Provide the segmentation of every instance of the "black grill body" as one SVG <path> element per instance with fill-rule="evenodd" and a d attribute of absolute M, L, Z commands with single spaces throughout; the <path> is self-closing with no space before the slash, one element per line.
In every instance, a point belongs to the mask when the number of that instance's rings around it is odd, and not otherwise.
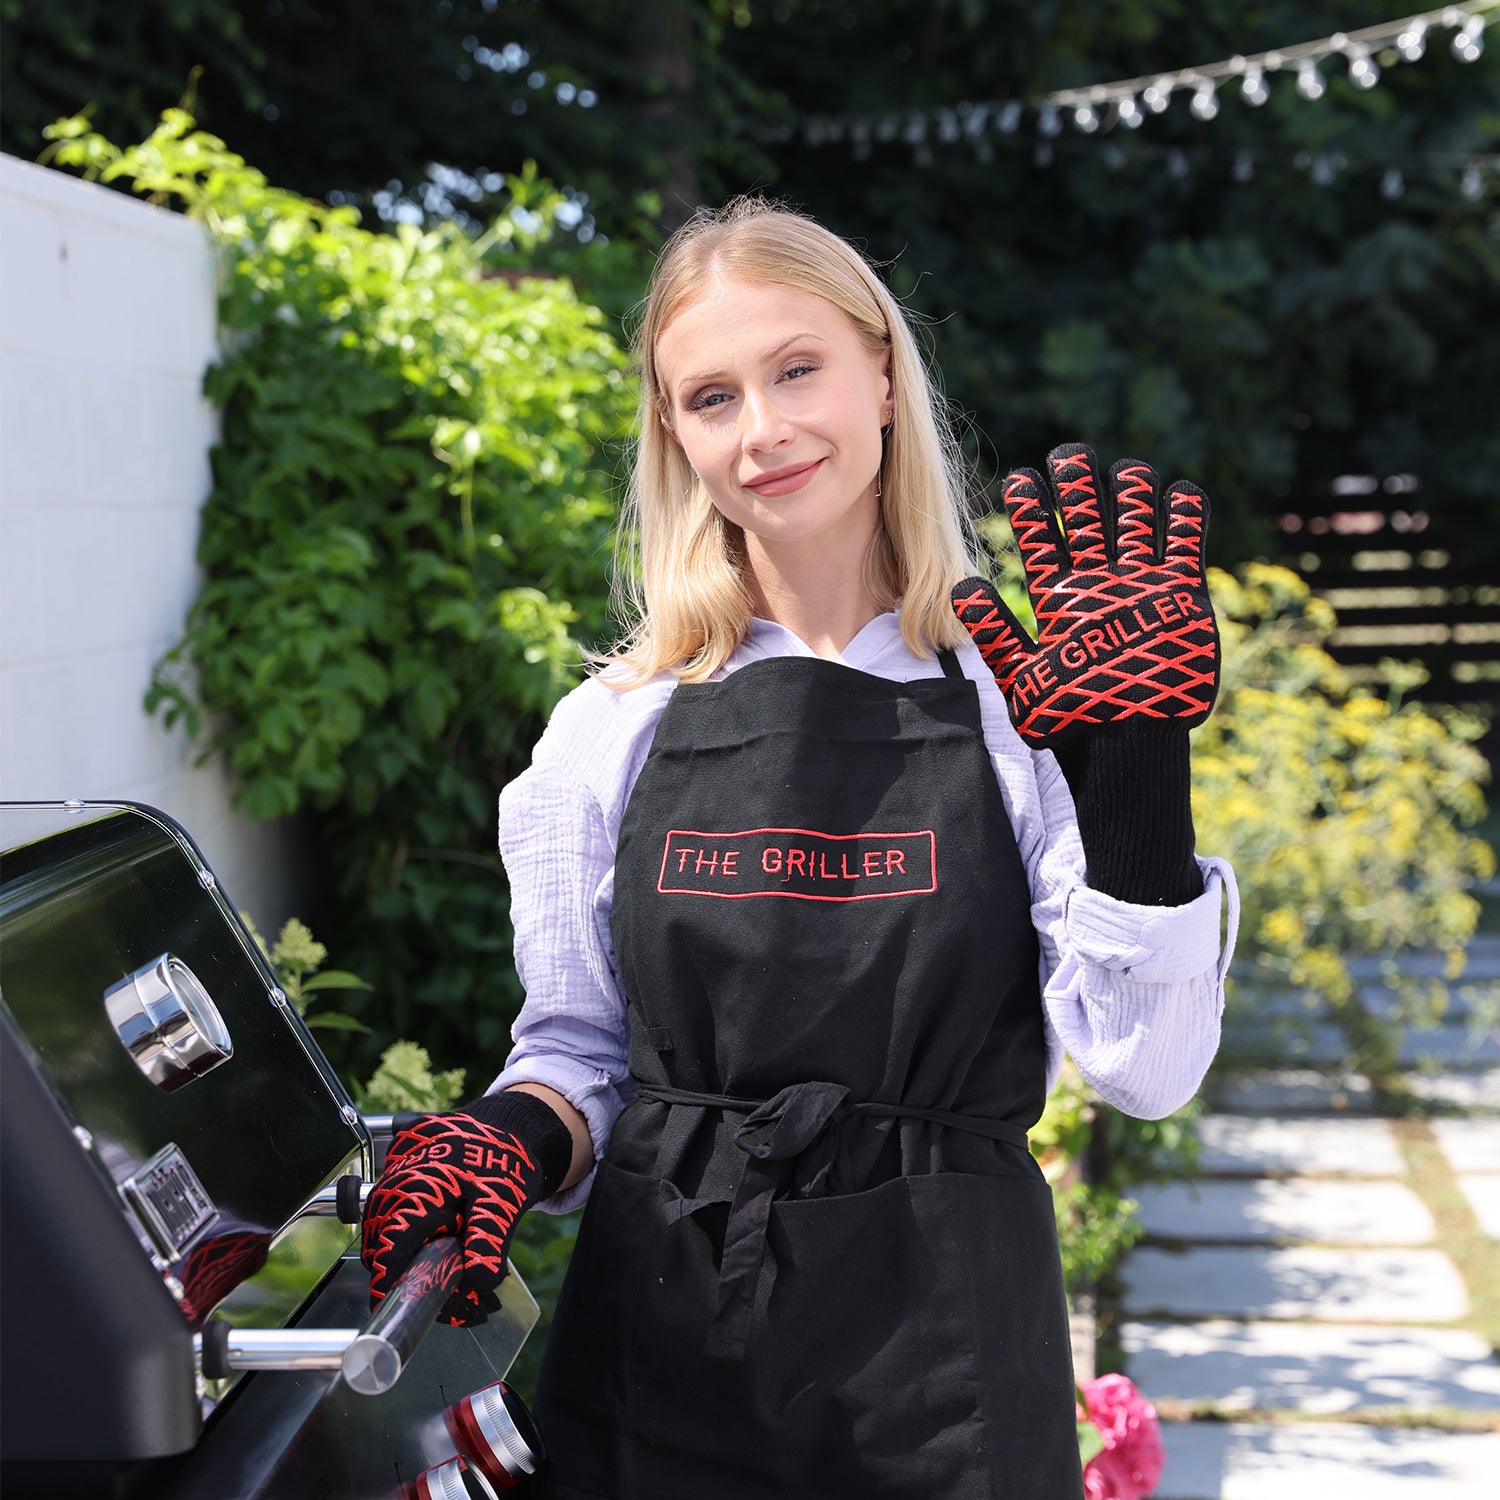
<path fill-rule="evenodd" d="M 4 1494 L 108 1500 L 321 1496 L 334 1500 L 392 1500 L 419 1472 L 453 1453 L 441 1413 L 465 1392 L 501 1377 L 535 1318 L 535 1304 L 515 1276 L 506 1280 L 501 1312 L 480 1330 L 435 1329 L 418 1347 L 394 1388 L 378 1396 L 355 1395 L 334 1370 L 259 1370 L 206 1380 L 199 1372 L 193 1331 L 210 1311 L 236 1329 L 358 1328 L 368 1317 L 368 1277 L 359 1263 L 356 1234 L 326 1204 L 341 1177 L 371 1177 L 376 1142 L 192 841 L 170 817 L 137 804 L 0 804 L 0 1482 Z M 214 1284 L 210 1308 L 189 1271 L 207 1251 L 248 1238 L 261 1252 Z"/>

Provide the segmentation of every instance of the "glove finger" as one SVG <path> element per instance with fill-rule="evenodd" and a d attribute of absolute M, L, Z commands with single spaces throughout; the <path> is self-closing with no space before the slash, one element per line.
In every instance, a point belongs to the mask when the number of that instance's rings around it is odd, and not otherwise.
<path fill-rule="evenodd" d="M 384 1295 L 425 1245 L 444 1236 L 458 1236 L 462 1233 L 463 1203 L 456 1194 L 451 1198 L 434 1198 L 431 1193 L 405 1189 L 380 1182 L 367 1201 L 362 1233 L 361 1261 L 371 1273 L 371 1295 Z"/>
<path fill-rule="evenodd" d="M 1003 689 L 1034 653 L 1034 646 L 1029 636 L 989 582 L 981 578 L 971 577 L 954 586 L 951 597 L 952 606 Z"/>
<path fill-rule="evenodd" d="M 465 1272 L 463 1286 L 478 1291 L 490 1290 L 501 1281 L 506 1273 L 506 1249 L 511 1232 L 524 1207 L 524 1200 L 506 1190 L 509 1185 L 496 1183 L 496 1191 L 476 1201 L 466 1219 L 463 1242 Z"/>
<path fill-rule="evenodd" d="M 1156 528 L 1158 505 L 1158 483 L 1154 471 L 1145 463 L 1132 459 L 1121 459 L 1110 470 L 1110 484 L 1116 516 L 1116 559 L 1120 564 L 1149 565 L 1159 561 Z"/>
<path fill-rule="evenodd" d="M 483 1323 L 488 1316 L 499 1310 L 500 1298 L 496 1291 L 477 1292 L 463 1287 L 448 1298 L 439 1313 L 436 1321 L 455 1327 L 472 1327 Z"/>
<path fill-rule="evenodd" d="M 1198 583 L 1204 582 L 1204 548 L 1209 512 L 1208 498 L 1195 483 L 1179 480 L 1168 486 L 1167 505 L 1167 526 L 1163 564 L 1170 570 Z"/>
<path fill-rule="evenodd" d="M 1061 516 L 1067 555 L 1074 569 L 1102 569 L 1110 564 L 1110 546 L 1105 539 L 1114 529 L 1106 524 L 1104 509 L 1111 497 L 1101 484 L 1097 461 L 1091 449 L 1082 443 L 1069 443 L 1054 448 L 1047 457 L 1048 474 Z"/>
<path fill-rule="evenodd" d="M 1029 591 L 1033 600 L 1055 584 L 1056 579 L 1067 570 L 1068 555 L 1056 513 L 1046 499 L 1041 476 L 1028 467 L 1010 471 L 1005 482 L 1004 501 L 1025 571 Z"/>

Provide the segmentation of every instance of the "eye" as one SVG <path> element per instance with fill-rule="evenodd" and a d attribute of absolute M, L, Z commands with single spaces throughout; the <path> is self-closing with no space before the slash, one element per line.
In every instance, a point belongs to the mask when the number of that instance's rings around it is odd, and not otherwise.
<path fill-rule="evenodd" d="M 714 409 L 731 399 L 727 392 L 710 388 L 695 394 L 686 404 L 685 409 L 690 412 L 700 412 Z"/>
<path fill-rule="evenodd" d="M 783 370 L 783 379 L 796 379 L 808 374 L 815 372 L 818 367 L 813 363 L 806 361 L 797 361 Z"/>

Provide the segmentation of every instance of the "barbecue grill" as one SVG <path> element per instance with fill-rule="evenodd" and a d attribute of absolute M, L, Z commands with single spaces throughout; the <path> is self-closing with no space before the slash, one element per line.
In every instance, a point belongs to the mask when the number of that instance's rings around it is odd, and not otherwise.
<path fill-rule="evenodd" d="M 0 1485 L 7 1497 L 176 1500 L 299 1497 L 356 1500 L 462 1500 L 516 1487 L 545 1457 L 539 1437 L 504 1377 L 539 1310 L 516 1274 L 501 1284 L 501 1310 L 476 1330 L 432 1326 L 460 1268 L 453 1241 L 430 1245 L 372 1318 L 356 1231 L 363 1194 L 398 1118 L 362 1118 L 188 834 L 167 815 L 136 803 L 0 803 Z"/>

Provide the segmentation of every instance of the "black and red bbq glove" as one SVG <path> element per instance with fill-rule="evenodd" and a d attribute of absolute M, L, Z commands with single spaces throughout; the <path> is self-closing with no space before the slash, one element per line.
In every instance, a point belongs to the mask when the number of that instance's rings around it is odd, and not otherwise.
<path fill-rule="evenodd" d="M 213 1232 L 191 1250 L 175 1272 L 183 1288 L 183 1295 L 180 1305 L 192 1329 L 199 1329 L 220 1300 L 236 1287 L 257 1273 L 266 1264 L 273 1237 L 263 1229 L 226 1218 L 215 1224 Z"/>
<path fill-rule="evenodd" d="M 1104 486 L 1093 451 L 1073 442 L 1048 454 L 1046 482 L 1032 469 L 1013 470 L 1003 492 L 1039 629 L 1034 642 L 986 580 L 968 578 L 953 591 L 953 607 L 997 678 L 1017 730 L 1030 745 L 1054 751 L 1074 797 L 1092 885 L 1128 901 L 1173 905 L 1198 895 L 1203 887 L 1192 852 L 1187 730 L 1206 719 L 1218 690 L 1220 643 L 1203 571 L 1208 499 L 1196 485 L 1178 480 L 1162 490 L 1152 468 L 1130 458 L 1115 463 Z"/>
<path fill-rule="evenodd" d="M 460 1238 L 465 1262 L 462 1280 L 437 1320 L 462 1327 L 480 1323 L 500 1305 L 497 1289 L 506 1272 L 506 1249 L 516 1223 L 524 1209 L 554 1191 L 567 1175 L 573 1146 L 567 1126 L 545 1102 L 525 1092 L 506 1091 L 477 1100 L 454 1113 L 424 1116 L 394 1139 L 380 1177 L 368 1195 L 364 1209 L 362 1261 L 371 1272 L 371 1303 L 379 1303 L 422 1247 L 438 1237 Z"/>

